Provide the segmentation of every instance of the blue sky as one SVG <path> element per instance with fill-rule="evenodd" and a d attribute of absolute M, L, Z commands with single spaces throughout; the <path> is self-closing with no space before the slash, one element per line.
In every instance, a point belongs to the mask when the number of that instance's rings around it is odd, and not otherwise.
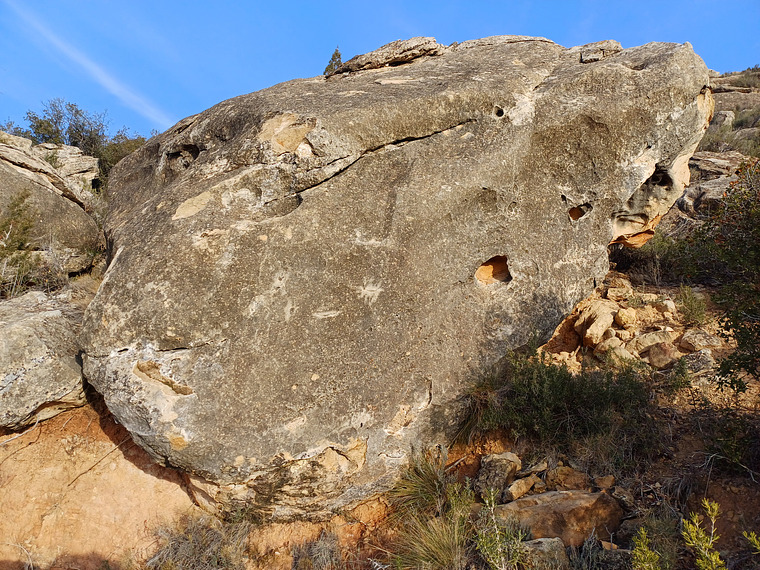
<path fill-rule="evenodd" d="M 123 126 L 142 134 L 165 129 L 180 119 L 203 110 L 223 100 L 297 77 L 320 75 L 337 44 L 345 60 L 397 39 L 431 35 L 444 44 L 492 35 L 511 34 L 543 36 L 567 47 L 604 39 L 615 39 L 628 47 L 653 41 L 690 42 L 711 68 L 723 72 L 743 69 L 760 63 L 760 0 L 689 1 L 647 0 L 509 1 L 448 0 L 407 2 L 397 0 L 324 2 L 293 0 L 286 2 L 231 0 L 200 1 L 142 0 L 0 0 L 0 123 L 10 119 L 22 124 L 28 108 L 40 112 L 44 102 L 59 96 L 91 112 L 106 111 L 113 131 Z"/>

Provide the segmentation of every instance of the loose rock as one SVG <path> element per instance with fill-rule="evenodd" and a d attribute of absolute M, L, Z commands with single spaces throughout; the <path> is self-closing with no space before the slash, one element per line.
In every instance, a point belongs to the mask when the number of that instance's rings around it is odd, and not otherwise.
<path fill-rule="evenodd" d="M 679 346 L 686 351 L 693 352 L 708 349 L 721 348 L 723 345 L 723 340 L 719 337 L 699 329 L 690 329 L 685 332 L 680 341 Z"/>
<path fill-rule="evenodd" d="M 580 546 L 593 531 L 601 539 L 609 539 L 610 533 L 615 531 L 620 523 L 623 513 L 616 500 L 606 493 L 593 493 L 582 491 L 554 491 L 537 495 L 533 495 L 502 505 L 498 505 L 495 510 L 496 515 L 501 518 L 515 517 L 522 525 L 529 527 L 534 538 L 548 538 L 559 537 L 567 546 Z"/>
<path fill-rule="evenodd" d="M 21 297 L 0 302 L 0 426 L 12 429 L 19 429 L 36 422 L 52 417 L 65 410 L 83 405 L 85 401 L 83 389 L 81 368 L 77 360 L 79 349 L 76 336 L 80 326 L 82 314 L 76 307 L 47 296 L 44 292 L 31 292 Z"/>

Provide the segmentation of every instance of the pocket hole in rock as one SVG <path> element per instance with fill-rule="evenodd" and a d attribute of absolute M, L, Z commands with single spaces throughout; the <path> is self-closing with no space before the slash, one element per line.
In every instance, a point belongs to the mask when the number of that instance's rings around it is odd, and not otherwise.
<path fill-rule="evenodd" d="M 585 203 L 578 206 L 573 207 L 569 209 L 568 214 L 572 221 L 576 221 L 588 213 L 594 207 L 589 203 Z"/>
<path fill-rule="evenodd" d="M 495 116 L 498 117 L 503 117 L 504 115 L 504 111 L 501 107 L 497 106 L 495 106 L 493 111 Z"/>
<path fill-rule="evenodd" d="M 508 267 L 507 256 L 494 256 L 482 264 L 475 272 L 475 278 L 480 282 L 484 284 L 488 284 L 500 282 L 507 283 L 511 281 L 512 277 Z"/>

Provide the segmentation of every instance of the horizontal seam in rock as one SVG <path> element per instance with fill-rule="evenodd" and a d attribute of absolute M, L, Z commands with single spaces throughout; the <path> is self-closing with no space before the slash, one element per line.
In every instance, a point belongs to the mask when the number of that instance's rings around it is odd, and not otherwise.
<path fill-rule="evenodd" d="M 475 119 L 467 119 L 452 126 L 441 129 L 428 134 L 416 137 L 412 136 L 394 140 L 360 152 L 356 159 L 326 178 L 317 183 L 273 199 L 264 203 L 263 205 L 268 205 L 284 198 L 291 198 L 305 191 L 315 188 L 347 170 L 362 158 L 382 151 L 387 147 L 393 145 L 403 145 L 408 143 L 426 139 L 455 128 L 475 121 Z M 348 155 L 334 160 L 320 168 L 324 168 L 338 161 L 352 156 Z"/>

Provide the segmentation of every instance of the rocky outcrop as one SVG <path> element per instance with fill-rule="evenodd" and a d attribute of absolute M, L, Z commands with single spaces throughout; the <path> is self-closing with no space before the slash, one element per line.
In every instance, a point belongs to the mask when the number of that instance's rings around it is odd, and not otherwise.
<path fill-rule="evenodd" d="M 381 53 L 366 56 L 369 63 L 331 77 L 297 80 L 224 102 L 178 124 L 117 165 L 110 180 L 111 210 L 106 226 L 112 260 L 98 295 L 87 311 L 84 337 L 86 374 L 118 419 L 155 458 L 190 471 L 197 486 L 217 500 L 245 499 L 274 507 L 274 517 L 321 516 L 385 489 L 407 460 L 411 447 L 446 442 L 456 428 L 460 394 L 510 349 L 521 346 L 534 334 L 546 337 L 577 302 L 587 296 L 608 271 L 606 244 L 645 233 L 681 194 L 688 177 L 688 161 L 708 123 L 712 108 L 706 67 L 688 45 L 656 44 L 622 50 L 611 41 L 568 50 L 547 40 L 506 36 L 420 51 L 394 62 Z"/>
<path fill-rule="evenodd" d="M 85 208 L 93 203 L 95 197 L 83 187 L 83 180 L 90 176 L 92 170 L 83 169 L 86 162 L 92 167 L 91 158 L 79 156 L 71 147 L 55 146 L 48 148 L 33 147 L 30 140 L 0 132 L 0 220 L 20 215 L 24 221 L 10 219 L 11 224 L 25 223 L 29 221 L 31 225 L 26 248 L 39 251 L 45 262 L 60 268 L 67 273 L 85 270 L 92 263 L 92 253 L 101 243 L 101 232 L 96 222 L 85 212 Z M 15 213 L 11 212 L 14 202 L 23 202 Z M 59 171 L 56 166 L 62 167 L 64 171 Z"/>
<path fill-rule="evenodd" d="M 35 422 L 49 418 L 69 408 L 80 406 L 84 403 L 81 367 L 77 360 L 78 352 L 77 334 L 81 321 L 82 313 L 71 304 L 52 298 L 41 292 L 31 292 L 21 297 L 0 302 L 0 401 L 0 427 L 18 429 Z"/>
<path fill-rule="evenodd" d="M 31 147 L 32 152 L 38 157 L 49 163 L 66 182 L 69 187 L 82 190 L 80 197 L 85 201 L 89 201 L 90 197 L 86 193 L 99 185 L 99 162 L 97 158 L 85 155 L 78 147 L 60 144 L 45 143 Z"/>
<path fill-rule="evenodd" d="M 603 492 L 595 493 L 583 491 L 552 491 L 523 498 L 495 507 L 495 515 L 506 520 L 514 516 L 521 525 L 530 529 L 533 538 L 560 538 L 565 545 L 579 547 L 592 533 L 606 541 L 619 525 L 624 511 L 613 497 Z"/>

